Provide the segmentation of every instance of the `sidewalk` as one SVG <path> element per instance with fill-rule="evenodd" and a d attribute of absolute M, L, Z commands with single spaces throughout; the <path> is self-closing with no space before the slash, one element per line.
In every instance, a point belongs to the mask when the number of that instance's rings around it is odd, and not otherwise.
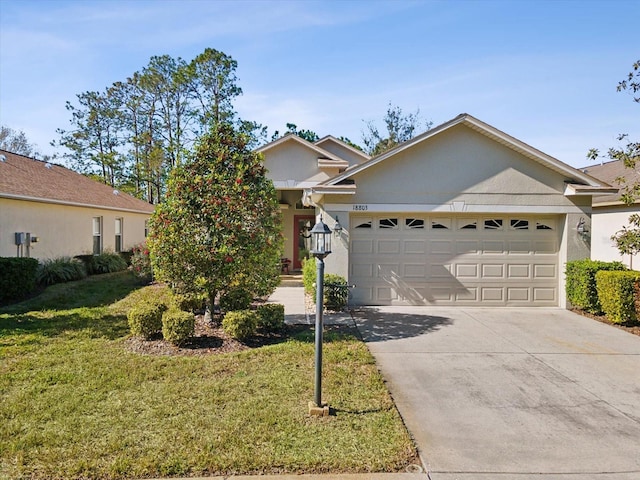
<path fill-rule="evenodd" d="M 269 303 L 278 303 L 284 305 L 285 309 L 285 323 L 290 325 L 293 324 L 315 324 L 315 303 L 311 306 L 307 307 L 305 299 L 304 287 L 298 286 L 298 282 L 287 280 L 277 288 L 267 301 Z M 323 316 L 323 324 L 328 325 L 353 325 L 353 320 L 349 312 L 340 312 L 336 313 L 325 313 Z"/>

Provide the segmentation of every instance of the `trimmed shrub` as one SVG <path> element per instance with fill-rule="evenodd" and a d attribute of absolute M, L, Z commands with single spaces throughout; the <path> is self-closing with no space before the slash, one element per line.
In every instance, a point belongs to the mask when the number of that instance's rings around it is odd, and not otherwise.
<path fill-rule="evenodd" d="M 346 280 L 342 276 L 335 274 L 326 274 L 324 277 L 324 281 L 323 300 L 325 308 L 336 311 L 341 311 L 346 307 L 349 293 Z"/>
<path fill-rule="evenodd" d="M 317 272 L 316 262 L 314 258 L 304 259 L 302 263 L 302 269 L 303 281 L 304 289 L 305 293 L 315 296 L 315 287 Z"/>
<path fill-rule="evenodd" d="M 84 279 L 87 275 L 85 264 L 77 258 L 65 257 L 45 260 L 39 266 L 37 278 L 38 283 L 45 286 L 77 280 Z"/>
<path fill-rule="evenodd" d="M 196 312 L 204 310 L 205 306 L 206 298 L 204 294 L 188 293 L 180 293 L 174 292 L 172 296 L 172 304 L 180 310 L 188 312 Z"/>
<path fill-rule="evenodd" d="M 139 302 L 128 311 L 127 316 L 132 335 L 140 335 L 148 339 L 154 335 L 161 332 L 163 326 L 162 317 L 164 312 L 168 309 L 166 303 L 163 302 L 161 298 L 157 298 L 149 297 L 144 300 Z"/>
<path fill-rule="evenodd" d="M 281 330 L 284 326 L 285 318 L 285 309 L 283 304 L 268 303 L 257 306 L 258 322 L 258 328 L 269 332 Z"/>
<path fill-rule="evenodd" d="M 566 267 L 566 291 L 568 299 L 574 307 L 578 308 L 593 314 L 602 314 L 602 309 L 598 297 L 595 276 L 598 271 L 622 271 L 627 269 L 621 262 L 604 262 L 585 259 L 567 262 Z"/>
<path fill-rule="evenodd" d="M 630 271 L 598 271 L 595 276 L 596 280 L 598 297 L 603 311 L 609 320 L 615 323 L 621 323 L 637 319 L 636 300 L 636 294 L 640 277 L 640 272 Z"/>
<path fill-rule="evenodd" d="M 164 339 L 176 345 L 180 345 L 193 336 L 195 331 L 195 317 L 192 313 L 179 310 L 176 308 L 171 308 L 162 314 L 162 332 Z"/>
<path fill-rule="evenodd" d="M 0 302 L 5 302 L 19 299 L 31 293 L 36 287 L 37 274 L 39 266 L 38 262 L 35 258 L 0 257 Z"/>
<path fill-rule="evenodd" d="M 227 312 L 231 311 L 248 309 L 253 299 L 252 293 L 238 286 L 237 288 L 231 288 L 220 297 L 220 306 L 223 311 Z"/>
<path fill-rule="evenodd" d="M 241 340 L 245 339 L 255 334 L 256 332 L 259 319 L 257 312 L 250 310 L 239 310 L 237 311 L 231 311 L 226 313 L 222 322 L 222 328 L 230 337 Z"/>

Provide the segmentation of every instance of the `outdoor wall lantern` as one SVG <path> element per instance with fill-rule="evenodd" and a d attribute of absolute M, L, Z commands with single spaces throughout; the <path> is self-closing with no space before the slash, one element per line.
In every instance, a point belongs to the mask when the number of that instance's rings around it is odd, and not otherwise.
<path fill-rule="evenodd" d="M 313 402 L 309 402 L 309 413 L 314 416 L 329 416 L 329 409 L 328 405 L 323 404 L 321 398 L 322 364 L 323 322 L 323 299 L 324 277 L 324 258 L 331 253 L 331 231 L 327 225 L 322 221 L 322 215 L 319 220 L 310 231 L 312 239 L 312 248 L 310 252 L 316 259 L 316 309 L 315 332 L 315 373 L 314 396 Z"/>
<path fill-rule="evenodd" d="M 577 233 L 583 238 L 587 237 L 589 231 L 585 221 L 584 217 L 580 217 L 576 227 Z"/>
<path fill-rule="evenodd" d="M 340 224 L 338 216 L 336 214 L 336 219 L 335 224 L 333 229 L 334 233 L 337 238 L 340 238 L 342 233 L 343 229 L 342 225 Z"/>

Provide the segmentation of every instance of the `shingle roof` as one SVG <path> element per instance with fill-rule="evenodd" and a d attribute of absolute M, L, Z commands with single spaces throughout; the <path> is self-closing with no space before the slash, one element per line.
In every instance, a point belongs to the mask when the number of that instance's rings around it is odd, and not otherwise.
<path fill-rule="evenodd" d="M 580 168 L 580 170 L 587 174 L 618 188 L 619 188 L 621 193 L 625 187 L 630 186 L 636 183 L 640 183 L 640 175 L 636 170 L 625 167 L 623 161 L 617 160 L 608 162 Z M 619 195 L 608 195 L 603 196 L 593 196 L 593 205 L 602 204 L 622 203 Z M 623 179 L 622 184 L 618 179 Z"/>
<path fill-rule="evenodd" d="M 66 168 L 61 166 L 12 153 L 0 149 L 0 197 L 13 198 L 51 203 L 75 205 L 143 213 L 151 213 L 154 209 L 153 205 L 100 183 Z"/>

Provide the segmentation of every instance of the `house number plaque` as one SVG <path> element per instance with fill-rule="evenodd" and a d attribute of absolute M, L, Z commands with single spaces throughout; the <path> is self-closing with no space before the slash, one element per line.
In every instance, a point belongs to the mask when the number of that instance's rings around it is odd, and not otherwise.
<path fill-rule="evenodd" d="M 354 211 L 367 211 L 368 209 L 368 205 L 364 204 L 353 204 L 352 209 Z"/>

